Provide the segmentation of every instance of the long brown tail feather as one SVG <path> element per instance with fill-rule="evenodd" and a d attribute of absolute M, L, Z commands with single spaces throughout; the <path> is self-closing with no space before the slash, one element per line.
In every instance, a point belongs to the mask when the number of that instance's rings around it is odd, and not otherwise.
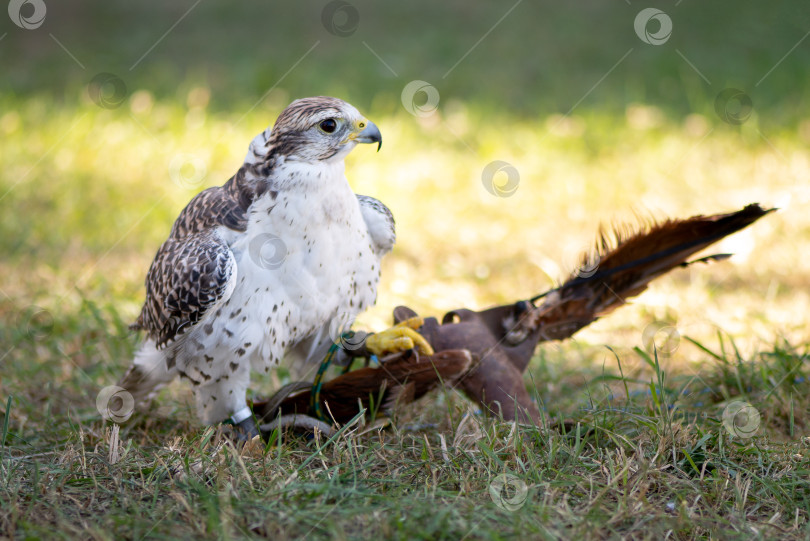
<path fill-rule="evenodd" d="M 529 328 L 542 327 L 541 340 L 558 340 L 567 338 L 583 327 L 612 311 L 645 290 L 650 281 L 676 267 L 727 258 L 729 254 L 716 254 L 688 262 L 690 256 L 723 238 L 746 227 L 776 209 L 764 209 L 757 204 L 753 204 L 733 213 L 693 217 L 686 219 L 670 219 L 633 232 L 627 228 L 615 228 L 611 235 L 601 230 L 595 253 L 583 257 L 582 268 L 592 270 L 586 273 L 578 270 L 558 288 L 530 299 L 532 303 L 544 298 L 543 303 L 526 316 Z"/>

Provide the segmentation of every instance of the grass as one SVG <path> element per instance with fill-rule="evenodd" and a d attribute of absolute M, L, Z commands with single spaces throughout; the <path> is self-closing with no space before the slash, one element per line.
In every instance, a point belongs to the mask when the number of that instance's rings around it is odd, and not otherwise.
<path fill-rule="evenodd" d="M 674 35 L 664 47 L 643 46 L 631 30 L 639 5 L 522 3 L 446 77 L 442 77 L 510 6 L 387 6 L 356 1 L 361 23 L 355 35 L 338 39 L 321 25 L 322 5 L 302 3 L 281 16 L 269 4 L 219 7 L 203 1 L 133 70 L 128 69 L 192 4 L 78 2 L 75 12 L 49 1 L 47 27 L 25 32 L 3 18 L 0 37 L 0 206 L 0 537 L 23 538 L 450 538 L 806 539 L 810 537 L 810 418 L 807 320 L 810 224 L 806 44 L 785 55 L 807 32 L 804 11 L 789 1 L 770 7 L 724 3 L 660 6 L 673 17 Z M 403 411 L 384 428 L 359 418 L 332 441 L 278 435 L 264 447 L 237 452 L 195 418 L 188 389 L 177 382 L 163 392 L 152 410 L 118 427 L 100 418 L 95 397 L 122 374 L 140 338 L 126 329 L 142 303 L 144 272 L 180 209 L 196 191 L 225 181 L 240 164 L 248 143 L 292 97 L 321 93 L 345 96 L 380 126 L 386 142 L 379 154 L 361 147 L 348 158 L 347 174 L 354 189 L 388 202 L 398 220 L 398 245 L 385 262 L 378 305 L 361 317 L 360 326 L 383 329 L 395 305 L 408 304 L 428 316 L 461 306 L 478 308 L 528 297 L 553 285 L 575 266 L 602 223 L 735 210 L 753 201 L 781 209 L 715 249 L 738 254 L 730 261 L 673 272 L 620 311 L 580 332 L 574 341 L 539 348 L 525 380 L 548 416 L 546 427 L 523 427 L 484 418 L 455 391 L 436 392 Z M 402 109 L 400 91 L 412 79 L 431 81 L 442 95 L 436 115 L 418 119 Z M 713 110 L 716 94 L 731 85 L 751 95 L 755 112 L 740 126 L 726 124 Z M 122 76 L 129 92 L 118 108 L 96 107 L 85 85 L 100 70 Z M 482 170 L 495 159 L 510 162 L 521 177 L 514 197 L 496 198 L 482 185 Z M 725 426 L 740 400 L 752 405 L 760 419 L 752 438 L 741 437 Z M 256 380 L 252 393 L 265 396 L 289 377 L 285 370 Z M 634 51 L 597 86 L 593 86 L 631 47 Z M 297 68 L 282 76 L 316 41 L 320 43 Z M 676 329 L 668 338 L 656 333 L 663 325 Z M 698 66 L 707 84 L 679 55 Z M 68 58 L 55 37 L 85 68 Z"/>
<path fill-rule="evenodd" d="M 695 374 L 666 374 L 657 358 L 640 351 L 648 369 L 619 372 L 618 365 L 597 370 L 567 367 L 560 356 L 542 354 L 535 370 L 558 376 L 545 378 L 536 395 L 554 413 L 548 427 L 518 427 L 482 417 L 451 391 L 430 397 L 433 407 L 412 407 L 386 428 L 351 422 L 331 441 L 274 436 L 267 445 L 237 451 L 212 429 L 195 428 L 189 411 L 167 400 L 163 410 L 125 425 L 113 441 L 113 427 L 87 413 L 91 408 L 60 412 L 60 398 L 47 392 L 34 413 L 17 398 L 9 400 L 11 424 L 3 427 L 1 524 L 7 535 L 24 533 L 29 537 L 60 537 L 125 538 L 201 537 L 346 538 L 354 537 L 495 539 L 512 536 L 598 538 L 623 536 L 642 538 L 800 538 L 806 536 L 810 491 L 806 429 L 807 393 L 807 353 L 783 346 L 749 359 L 730 360 L 701 344 L 695 344 L 716 360 Z M 747 399 L 762 415 L 760 429 L 752 440 L 733 436 L 722 424 L 722 408 L 733 399 Z M 490 494 L 493 481 L 505 473 L 513 483 L 503 495 L 512 505 L 498 505 Z M 553 419 L 565 414 L 572 428 L 565 434 Z M 573 377 L 586 381 L 573 391 L 565 381 Z M 44 434 L 29 428 L 48 425 Z"/>

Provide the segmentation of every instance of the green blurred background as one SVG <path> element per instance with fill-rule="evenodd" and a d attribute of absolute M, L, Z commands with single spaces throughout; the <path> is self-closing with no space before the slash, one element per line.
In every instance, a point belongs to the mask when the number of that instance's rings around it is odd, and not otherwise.
<path fill-rule="evenodd" d="M 693 113 L 712 114 L 715 94 L 727 86 L 738 86 L 752 97 L 762 121 L 771 126 L 797 122 L 796 114 L 806 102 L 810 46 L 798 46 L 760 86 L 755 85 L 803 37 L 810 27 L 810 10 L 801 2 L 748 3 L 691 1 L 650 3 L 585 1 L 561 5 L 557 2 L 385 2 L 359 1 L 330 6 L 329 2 L 274 3 L 251 0 L 235 3 L 203 1 L 174 2 L 48 2 L 45 22 L 33 32 L 20 29 L 4 18 L 0 27 L 7 33 L 1 52 L 4 97 L 25 100 L 39 95 L 67 108 L 79 106 L 91 77 L 102 70 L 122 77 L 129 91 L 148 90 L 157 101 L 183 104 L 191 87 L 204 86 L 211 90 L 210 113 L 242 114 L 272 86 L 280 93 L 259 114 L 297 96 L 324 93 L 341 95 L 380 115 L 400 112 L 399 95 L 406 81 L 422 79 L 434 84 L 443 96 L 491 111 L 533 118 L 566 112 L 631 48 L 635 52 L 581 104 L 582 109 L 622 115 L 629 101 L 653 104 L 675 119 Z M 633 22 L 640 10 L 651 6 L 663 9 L 672 22 L 672 37 L 660 46 L 647 46 L 635 34 Z M 279 83 L 284 74 L 317 42 L 318 46 Z M 686 57 L 712 84 L 707 84 L 682 58 Z M 76 62 L 54 42 L 54 37 L 76 58 Z M 654 32 L 657 24 L 652 20 L 647 29 Z M 369 51 L 375 51 L 393 72 Z"/>
<path fill-rule="evenodd" d="M 225 182 L 239 167 L 251 137 L 266 127 L 293 98 L 323 94 L 345 98 L 379 125 L 386 141 L 380 153 L 358 148 L 348 160 L 347 175 L 356 191 L 380 197 L 392 207 L 398 222 L 399 244 L 385 265 L 378 306 L 362 318 L 362 325 L 381 328 L 395 305 L 406 302 L 428 315 L 459 306 L 479 307 L 523 298 L 551 286 L 573 269 L 601 223 L 730 211 L 754 200 L 783 209 L 718 248 L 740 254 L 731 262 L 679 272 L 662 279 L 631 306 L 582 333 L 578 342 L 553 351 L 575 362 L 594 359 L 590 345 L 609 344 L 624 352 L 641 343 L 643 327 L 658 319 L 673 322 L 684 336 L 707 337 L 721 328 L 750 349 L 780 336 L 807 343 L 809 213 L 810 71 L 810 9 L 799 1 L 757 3 L 680 1 L 676 3 L 600 2 L 353 2 L 75 1 L 46 1 L 47 15 L 39 28 L 25 29 L 0 15 L 0 322 L 5 366 L 14 366 L 20 381 L 0 386 L 26 386 L 31 356 L 69 380 L 78 366 L 98 384 L 116 378 L 138 338 L 124 327 L 139 311 L 146 269 L 180 209 L 198 190 Z M 500 198 L 486 191 L 481 172 L 493 160 L 507 161 L 520 173 L 517 192 Z M 410 115 L 402 101 L 402 89 L 414 79 L 428 82 L 441 96 L 435 113 Z M 640 11 L 656 6 L 672 24 L 671 36 L 654 45 L 633 27 Z M 641 28 L 660 36 L 662 23 L 653 19 Z M 678 355 L 696 360 L 698 351 L 682 347 Z M 717 98 L 728 88 L 738 89 L 737 99 Z M 24 18 L 36 14 L 32 3 L 21 6 Z"/>

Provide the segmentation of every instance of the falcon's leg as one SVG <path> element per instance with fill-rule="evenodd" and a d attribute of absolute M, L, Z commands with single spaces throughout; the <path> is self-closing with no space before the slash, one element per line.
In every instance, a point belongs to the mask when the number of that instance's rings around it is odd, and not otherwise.
<path fill-rule="evenodd" d="M 172 353 L 168 350 L 157 350 L 152 340 L 145 342 L 136 354 L 132 363 L 117 385 L 125 389 L 131 394 L 138 409 L 144 409 L 156 395 L 158 391 L 176 377 L 177 371 L 174 367 L 170 368 L 166 357 Z"/>
<path fill-rule="evenodd" d="M 246 401 L 246 395 L 250 381 L 250 371 L 251 367 L 249 362 L 234 363 L 230 362 L 226 369 L 226 373 L 214 380 L 202 383 L 194 382 L 194 391 L 199 417 L 208 425 L 230 421 L 237 427 L 237 436 L 239 440 L 249 440 L 259 434 L 252 412 Z"/>

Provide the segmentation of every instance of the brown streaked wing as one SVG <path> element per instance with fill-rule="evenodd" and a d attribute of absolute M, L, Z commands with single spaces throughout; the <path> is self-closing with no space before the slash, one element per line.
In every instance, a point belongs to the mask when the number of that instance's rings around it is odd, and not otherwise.
<path fill-rule="evenodd" d="M 239 199 L 228 188 L 235 182 L 231 178 L 225 186 L 211 187 L 197 194 L 182 211 L 175 222 L 170 233 L 170 238 L 180 238 L 193 233 L 198 233 L 208 228 L 221 225 L 237 231 L 245 231 L 247 227 L 246 209 L 252 201 L 248 201 L 244 208 L 240 203 Z"/>
<path fill-rule="evenodd" d="M 138 320 L 131 328 L 144 330 L 155 340 L 158 347 L 162 347 L 184 333 L 195 324 L 214 306 L 224 299 L 230 280 L 234 279 L 236 264 L 229 247 L 212 232 L 208 230 L 181 238 L 169 238 L 160 248 L 149 270 L 146 281 L 146 300 Z"/>

